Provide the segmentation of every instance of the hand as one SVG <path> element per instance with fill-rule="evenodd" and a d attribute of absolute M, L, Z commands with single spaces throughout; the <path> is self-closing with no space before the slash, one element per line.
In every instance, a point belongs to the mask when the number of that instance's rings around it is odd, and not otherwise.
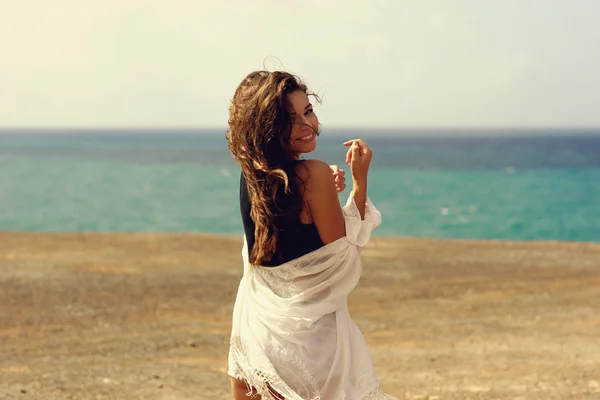
<path fill-rule="evenodd" d="M 346 187 L 346 183 L 345 174 L 344 170 L 340 169 L 337 165 L 330 165 L 331 170 L 334 177 L 335 181 L 336 190 L 338 193 L 343 191 Z"/>
<path fill-rule="evenodd" d="M 368 146 L 360 139 L 354 139 L 344 143 L 344 146 L 350 147 L 346 156 L 346 163 L 350 165 L 352 176 L 354 182 L 366 182 L 368 172 L 372 156 L 372 152 Z"/>

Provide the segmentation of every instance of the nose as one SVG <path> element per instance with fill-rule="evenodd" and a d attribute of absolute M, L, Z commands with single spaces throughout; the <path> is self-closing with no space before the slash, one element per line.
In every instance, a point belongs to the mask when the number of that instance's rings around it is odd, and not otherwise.
<path fill-rule="evenodd" d="M 302 116 L 297 122 L 299 126 L 299 128 L 303 131 L 309 129 L 311 129 L 311 125 L 309 121 L 306 116 Z"/>

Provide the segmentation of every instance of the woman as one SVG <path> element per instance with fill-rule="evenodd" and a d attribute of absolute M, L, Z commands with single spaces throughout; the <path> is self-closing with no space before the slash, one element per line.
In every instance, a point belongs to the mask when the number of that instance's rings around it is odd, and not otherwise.
<path fill-rule="evenodd" d="M 312 152 L 316 147 L 319 124 L 308 97 L 310 93 L 299 79 L 285 72 L 256 71 L 248 75 L 237 88 L 230 107 L 229 129 L 227 137 L 231 153 L 241 167 L 240 203 L 245 235 L 243 251 L 244 269 L 234 308 L 228 371 L 232 381 L 233 399 L 339 400 L 393 399 L 381 392 L 362 333 L 348 315 L 347 296 L 357 283 L 361 273 L 360 247 L 365 246 L 372 230 L 381 222 L 381 216 L 367 197 L 367 174 L 373 153 L 360 138 L 344 143 L 349 148 L 345 159 L 351 168 L 353 190 L 343 210 L 336 194 L 345 187 L 343 175 L 322 161 L 300 159 L 301 154 Z"/>

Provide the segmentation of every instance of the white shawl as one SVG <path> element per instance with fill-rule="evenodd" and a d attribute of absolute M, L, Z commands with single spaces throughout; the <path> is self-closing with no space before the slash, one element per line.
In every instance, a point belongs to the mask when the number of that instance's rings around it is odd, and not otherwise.
<path fill-rule="evenodd" d="M 258 392 L 264 400 L 276 399 L 271 392 L 278 393 L 288 400 L 395 400 L 381 391 L 363 335 L 350 317 L 347 306 L 347 297 L 357 284 L 362 272 L 360 248 L 368 242 L 371 233 L 381 222 L 381 215 L 368 198 L 364 220 L 362 220 L 351 193 L 343 212 L 346 226 L 346 236 L 315 251 L 276 267 L 253 266 L 249 262 L 245 240 L 242 252 L 244 271 L 239 287 L 234 308 L 229 358 L 229 375 L 244 381 Z"/>

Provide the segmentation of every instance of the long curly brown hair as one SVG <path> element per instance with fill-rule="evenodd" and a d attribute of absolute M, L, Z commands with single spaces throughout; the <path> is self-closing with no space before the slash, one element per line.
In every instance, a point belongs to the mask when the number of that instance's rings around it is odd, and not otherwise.
<path fill-rule="evenodd" d="M 234 158 L 240 166 L 246 182 L 251 206 L 251 217 L 255 225 L 255 242 L 250 255 L 250 262 L 255 265 L 261 265 L 274 257 L 279 233 L 277 227 L 281 225 L 281 221 L 287 218 L 299 219 L 303 207 L 302 196 L 303 182 L 296 177 L 293 162 L 295 155 L 290 143 L 292 121 L 290 117 L 291 106 L 287 95 L 298 90 L 319 99 L 315 94 L 309 93 L 307 88 L 298 77 L 288 73 L 279 71 L 256 71 L 249 74 L 237 87 L 230 105 L 227 138 L 229 148 Z"/>

